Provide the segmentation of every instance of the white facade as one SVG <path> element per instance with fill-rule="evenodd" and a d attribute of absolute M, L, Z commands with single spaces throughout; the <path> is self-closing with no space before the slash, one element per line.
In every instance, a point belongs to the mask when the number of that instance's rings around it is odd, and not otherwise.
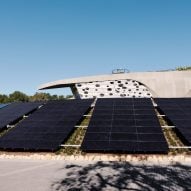
<path fill-rule="evenodd" d="M 138 82 L 134 80 L 126 80 L 122 79 L 124 80 L 116 80 L 100 81 L 83 83 L 79 83 L 75 84 L 76 89 L 78 94 L 81 99 L 92 98 L 110 98 L 129 97 L 134 97 L 139 98 L 137 97 L 144 98 L 150 97 L 152 96 L 148 89 L 145 86 Z"/>

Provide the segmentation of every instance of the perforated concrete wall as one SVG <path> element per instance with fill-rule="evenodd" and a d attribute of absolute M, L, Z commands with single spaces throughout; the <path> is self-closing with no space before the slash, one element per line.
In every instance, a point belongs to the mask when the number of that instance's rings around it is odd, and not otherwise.
<path fill-rule="evenodd" d="M 145 86 L 138 82 L 134 80 L 115 80 L 111 81 L 108 81 L 81 83 L 76 84 L 75 86 L 81 99 L 88 98 L 96 98 L 94 97 L 100 98 L 104 98 L 130 97 L 152 97 L 151 93 L 149 91 Z"/>

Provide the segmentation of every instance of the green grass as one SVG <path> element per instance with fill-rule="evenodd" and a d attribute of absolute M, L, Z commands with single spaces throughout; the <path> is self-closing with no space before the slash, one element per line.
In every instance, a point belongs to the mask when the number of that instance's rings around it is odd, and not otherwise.
<path fill-rule="evenodd" d="M 86 131 L 87 128 L 81 127 L 76 128 L 75 130 L 65 143 L 65 145 L 81 145 L 82 142 L 85 135 Z M 58 154 L 62 154 L 60 155 L 64 154 L 69 155 L 81 154 L 83 152 L 79 149 L 81 148 L 68 147 L 64 147 L 66 148 L 61 148 L 60 150 L 55 153 Z M 88 126 L 90 119 L 90 118 L 91 117 L 87 116 L 85 117 L 84 117 L 82 121 L 79 125 L 80 126 Z M 92 110 L 87 114 L 91 116 Z"/>

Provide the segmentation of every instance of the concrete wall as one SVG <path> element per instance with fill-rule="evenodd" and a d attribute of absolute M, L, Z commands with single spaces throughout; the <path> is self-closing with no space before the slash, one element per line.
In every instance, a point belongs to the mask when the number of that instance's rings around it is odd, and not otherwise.
<path fill-rule="evenodd" d="M 76 84 L 82 83 L 95 82 L 119 80 L 134 80 L 144 85 L 151 93 L 153 97 L 191 97 L 191 71 L 173 71 L 169 72 L 148 72 L 136 73 L 114 74 L 106 75 L 94 76 L 77 78 L 62 80 L 57 81 L 48 83 L 43 85 L 38 88 L 40 89 L 48 89 L 57 88 L 70 87 Z"/>

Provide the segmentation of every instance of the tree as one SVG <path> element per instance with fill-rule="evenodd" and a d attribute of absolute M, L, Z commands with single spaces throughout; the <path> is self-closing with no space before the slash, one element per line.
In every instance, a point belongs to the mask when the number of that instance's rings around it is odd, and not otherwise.
<path fill-rule="evenodd" d="M 58 96 L 59 101 L 60 100 L 62 100 L 67 99 L 62 95 Z"/>
<path fill-rule="evenodd" d="M 9 94 L 9 102 L 13 102 L 18 101 L 28 102 L 29 101 L 29 97 L 25 94 L 19 91 L 16 91 L 11 94 Z"/>
<path fill-rule="evenodd" d="M 58 100 L 58 96 L 56 95 L 52 95 L 51 97 L 50 95 L 50 100 Z"/>
<path fill-rule="evenodd" d="M 177 67 L 176 70 L 181 71 L 191 70 L 191 66 L 180 66 L 182 67 Z"/>
<path fill-rule="evenodd" d="M 0 103 L 8 103 L 9 101 L 9 99 L 7 95 L 1 94 L 0 95 Z"/>
<path fill-rule="evenodd" d="M 67 94 L 66 99 L 70 99 L 74 97 L 72 95 L 68 95 Z"/>
<path fill-rule="evenodd" d="M 51 95 L 48 93 L 35 93 L 34 95 L 30 97 L 30 101 L 46 101 L 51 100 Z"/>
<path fill-rule="evenodd" d="M 36 101 L 44 101 L 55 100 L 59 100 L 70 99 L 74 97 L 71 95 L 67 95 L 66 97 L 62 95 L 59 96 L 55 94 L 56 95 L 51 95 L 48 93 L 40 93 L 36 92 L 34 95 L 30 96 L 29 96 L 24 93 L 19 91 L 16 91 L 10 94 L 9 95 L 9 96 L 2 94 L 0 94 L 0 103 L 4 103 L 20 101 L 24 102 L 33 101 L 31 102 Z"/>

